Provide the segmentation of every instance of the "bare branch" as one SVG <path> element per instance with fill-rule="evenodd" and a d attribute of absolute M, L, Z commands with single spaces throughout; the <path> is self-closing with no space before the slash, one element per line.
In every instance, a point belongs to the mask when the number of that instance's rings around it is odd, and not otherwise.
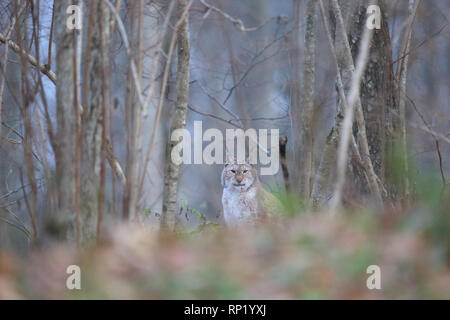
<path fill-rule="evenodd" d="M 207 12 L 205 14 L 205 18 L 208 16 L 210 11 L 212 11 L 216 12 L 232 23 L 239 31 L 244 32 L 251 32 L 256 31 L 260 29 L 270 22 L 270 21 L 274 19 L 278 19 L 283 18 L 280 16 L 273 18 L 267 20 L 260 25 L 255 27 L 245 27 L 245 26 L 241 19 L 238 19 L 233 17 L 226 13 L 222 10 L 210 4 L 209 4 L 204 0 L 200 0 L 200 1 L 204 6 L 208 8 Z"/>
<path fill-rule="evenodd" d="M 54 72 L 50 70 L 47 66 L 38 62 L 35 57 L 34 57 L 21 48 L 14 42 L 12 40 L 8 40 L 6 36 L 1 33 L 0 34 L 0 42 L 5 44 L 8 43 L 8 46 L 14 51 L 19 54 L 23 55 L 29 63 L 45 75 L 55 84 L 56 84 L 56 76 Z"/>

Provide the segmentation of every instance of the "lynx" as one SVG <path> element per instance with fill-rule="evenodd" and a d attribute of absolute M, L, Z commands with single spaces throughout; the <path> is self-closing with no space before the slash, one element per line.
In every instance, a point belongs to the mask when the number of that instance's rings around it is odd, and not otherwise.
<path fill-rule="evenodd" d="M 222 204 L 225 223 L 229 226 L 234 226 L 244 224 L 253 224 L 259 220 L 272 216 L 276 208 L 278 201 L 273 195 L 268 192 L 261 186 L 256 169 L 251 165 L 247 163 L 239 164 L 235 161 L 226 164 L 222 172 L 221 181 L 223 187 Z"/>

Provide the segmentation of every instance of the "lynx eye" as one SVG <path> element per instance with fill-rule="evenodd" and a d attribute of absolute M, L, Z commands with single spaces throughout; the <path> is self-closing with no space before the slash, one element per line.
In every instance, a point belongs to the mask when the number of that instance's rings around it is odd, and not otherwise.
<path fill-rule="evenodd" d="M 243 173 L 247 173 L 249 171 L 247 170 L 243 170 Z"/>
<path fill-rule="evenodd" d="M 231 170 L 232 173 L 236 173 L 236 171 L 235 170 Z"/>

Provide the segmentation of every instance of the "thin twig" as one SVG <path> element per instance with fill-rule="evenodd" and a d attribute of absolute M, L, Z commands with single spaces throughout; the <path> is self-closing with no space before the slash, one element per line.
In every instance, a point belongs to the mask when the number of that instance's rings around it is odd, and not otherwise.
<path fill-rule="evenodd" d="M 29 54 L 14 42 L 14 41 L 10 40 L 1 33 L 0 34 L 0 42 L 5 44 L 8 43 L 9 47 L 14 51 L 19 54 L 23 55 L 30 64 L 36 68 L 45 75 L 55 84 L 56 84 L 56 76 L 54 72 L 47 67 L 49 66 L 39 63 L 36 59 L 36 58 Z"/>
<path fill-rule="evenodd" d="M 215 97 L 208 93 L 206 89 L 197 81 L 198 82 L 196 82 L 199 88 L 213 101 L 223 110 L 237 121 L 240 121 L 238 116 L 232 111 L 229 109 L 217 99 Z M 226 103 L 226 100 L 225 101 Z"/>
<path fill-rule="evenodd" d="M 427 122 L 424 116 L 419 110 L 417 106 L 413 100 L 407 95 L 404 93 L 405 96 L 408 100 L 412 104 L 414 109 L 419 116 L 426 127 L 428 129 L 428 133 L 432 136 L 435 142 L 436 150 L 438 156 L 440 169 L 441 177 L 443 184 L 443 188 L 445 188 L 447 184 L 445 174 L 443 167 L 443 162 L 439 141 L 438 134 L 433 131 L 430 124 Z"/>
<path fill-rule="evenodd" d="M 251 32 L 256 31 L 260 29 L 266 25 L 271 21 L 275 19 L 279 19 L 282 18 L 281 16 L 275 17 L 267 20 L 258 26 L 254 27 L 245 27 L 245 26 L 241 19 L 238 19 L 233 17 L 226 13 L 222 10 L 216 7 L 209 4 L 204 0 L 200 0 L 200 1 L 204 6 L 208 8 L 207 12 L 205 14 L 206 16 L 209 15 L 208 11 L 214 11 L 216 12 L 232 23 L 239 31 L 244 32 Z"/>
<path fill-rule="evenodd" d="M 11 226 L 15 228 L 16 228 L 21 231 L 30 239 L 31 239 L 31 237 L 30 232 L 19 225 L 16 224 L 11 221 L 8 220 L 2 217 L 0 217 L 0 221 L 2 221 Z"/>

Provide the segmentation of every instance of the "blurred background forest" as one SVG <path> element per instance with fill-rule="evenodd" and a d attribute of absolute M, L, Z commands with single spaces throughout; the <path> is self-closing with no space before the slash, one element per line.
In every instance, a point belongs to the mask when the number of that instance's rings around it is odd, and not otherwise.
<path fill-rule="evenodd" d="M 282 298 L 450 298 L 450 116 L 449 95 L 450 53 L 449 0 L 347 0 L 242 0 L 1 0 L 0 11 L 0 298 Z M 193 134 L 193 122 L 199 120 L 207 128 L 280 129 L 280 170 L 275 176 L 262 176 L 262 185 L 282 202 L 279 222 L 230 230 L 223 226 L 220 177 L 223 164 L 175 165 L 169 158 L 175 144 L 169 140 L 173 130 L 185 128 Z M 73 263 L 82 269 L 82 290 L 66 290 L 66 268 Z M 368 290 L 366 267 L 374 264 L 381 267 L 382 290 Z M 372 30 L 366 26 L 369 4 L 381 7 L 380 26 Z"/>

